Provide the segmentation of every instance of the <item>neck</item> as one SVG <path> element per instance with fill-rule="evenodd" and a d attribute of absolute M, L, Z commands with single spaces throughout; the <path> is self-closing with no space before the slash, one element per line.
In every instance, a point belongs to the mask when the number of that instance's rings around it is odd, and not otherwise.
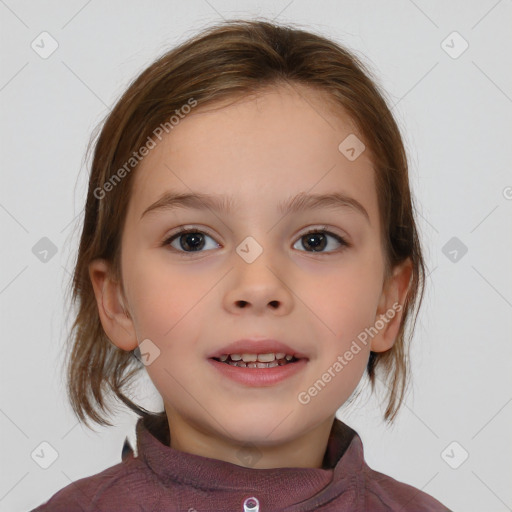
<path fill-rule="evenodd" d="M 175 414 L 166 407 L 167 419 L 169 426 L 171 448 L 188 453 L 224 461 L 244 467 L 255 469 L 266 469 L 287 467 L 300 468 L 322 468 L 324 456 L 335 416 L 331 416 L 310 430 L 297 437 L 278 444 L 270 444 L 238 442 L 225 437 L 218 436 L 216 432 L 206 431 L 185 421 L 179 414 Z"/>

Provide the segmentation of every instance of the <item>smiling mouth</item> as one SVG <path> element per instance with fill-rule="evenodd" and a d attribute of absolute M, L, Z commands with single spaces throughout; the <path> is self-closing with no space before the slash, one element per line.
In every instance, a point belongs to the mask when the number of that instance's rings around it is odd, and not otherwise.
<path fill-rule="evenodd" d="M 266 354 L 260 355 L 233 354 L 229 355 L 223 355 L 220 357 L 211 358 L 217 361 L 233 366 L 243 368 L 272 368 L 280 366 L 283 366 L 295 363 L 300 360 L 291 355 L 279 354 Z"/>

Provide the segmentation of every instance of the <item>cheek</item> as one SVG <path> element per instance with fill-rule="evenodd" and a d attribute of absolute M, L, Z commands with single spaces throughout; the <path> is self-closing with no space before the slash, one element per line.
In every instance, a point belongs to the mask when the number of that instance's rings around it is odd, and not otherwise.
<path fill-rule="evenodd" d="M 146 265 L 140 264 L 127 269 L 125 277 L 130 284 L 130 303 L 135 310 L 134 317 L 138 335 L 144 338 L 155 338 L 163 341 L 174 335 L 182 325 L 187 325 L 194 320 L 194 310 L 212 286 L 211 279 L 197 273 L 188 273 L 178 266 L 159 264 L 154 261 Z"/>
<path fill-rule="evenodd" d="M 362 264 L 348 267 L 342 267 L 339 272 L 331 275 L 329 279 L 323 280 L 323 285 L 314 287 L 315 292 L 310 298 L 312 309 L 319 317 L 324 320 L 333 335 L 343 344 L 359 334 L 363 330 L 374 323 L 382 286 L 380 272 L 377 266 L 377 272 L 371 270 L 371 267 Z"/>

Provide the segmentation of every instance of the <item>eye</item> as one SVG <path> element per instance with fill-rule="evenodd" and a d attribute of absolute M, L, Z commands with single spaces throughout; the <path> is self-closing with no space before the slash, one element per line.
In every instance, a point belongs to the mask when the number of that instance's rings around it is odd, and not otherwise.
<path fill-rule="evenodd" d="M 207 245 L 205 241 L 205 237 L 213 240 L 213 238 L 205 233 L 195 228 L 186 228 L 188 229 L 183 229 L 174 234 L 163 242 L 163 245 L 169 245 L 179 252 L 183 252 L 187 253 L 192 252 L 201 252 Z M 212 247 L 206 248 L 210 249 L 219 247 L 220 244 L 214 243 Z M 172 244 L 176 243 L 176 245 Z"/>
<path fill-rule="evenodd" d="M 343 248 L 350 247 L 350 245 L 344 238 L 329 231 L 328 232 L 325 227 L 321 229 L 313 229 L 302 235 L 296 243 L 302 242 L 302 247 L 309 249 L 312 249 L 305 252 L 334 252 L 336 248 L 330 251 L 324 251 L 325 248 L 333 243 L 329 244 L 329 238 L 333 239 Z"/>
<path fill-rule="evenodd" d="M 211 236 L 197 228 L 191 227 L 182 229 L 172 235 L 163 242 L 163 246 L 170 245 L 175 251 L 183 253 L 203 252 L 203 250 L 214 249 L 220 247 Z M 333 243 L 344 249 L 351 246 L 344 238 L 329 231 L 325 228 L 313 229 L 302 235 L 293 247 L 302 241 L 302 247 L 306 249 L 306 252 L 316 252 L 325 253 L 336 252 L 336 247 L 332 247 Z M 213 241 L 208 248 L 207 238 Z M 333 238 L 334 242 L 328 240 Z M 330 250 L 325 251 L 326 248 L 330 248 Z"/>

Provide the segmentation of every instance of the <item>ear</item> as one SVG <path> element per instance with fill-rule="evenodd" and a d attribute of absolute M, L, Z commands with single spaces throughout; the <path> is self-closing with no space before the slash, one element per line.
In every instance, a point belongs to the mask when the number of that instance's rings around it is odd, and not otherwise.
<path fill-rule="evenodd" d="M 102 259 L 95 259 L 89 265 L 89 275 L 93 286 L 101 322 L 107 336 L 113 344 L 123 350 L 130 351 L 137 348 L 138 344 L 132 319 L 131 319 L 123 301 L 120 284 L 113 279 L 113 273 L 111 272 L 109 263 Z"/>
<path fill-rule="evenodd" d="M 396 340 L 400 326 L 403 314 L 403 306 L 410 286 L 410 282 L 412 274 L 412 263 L 409 257 L 404 262 L 394 268 L 390 277 L 385 281 L 379 303 L 375 320 L 375 327 L 378 331 L 371 341 L 371 351 L 376 352 L 383 352 L 388 350 L 392 347 Z M 378 327 L 384 324 L 382 328 Z"/>

